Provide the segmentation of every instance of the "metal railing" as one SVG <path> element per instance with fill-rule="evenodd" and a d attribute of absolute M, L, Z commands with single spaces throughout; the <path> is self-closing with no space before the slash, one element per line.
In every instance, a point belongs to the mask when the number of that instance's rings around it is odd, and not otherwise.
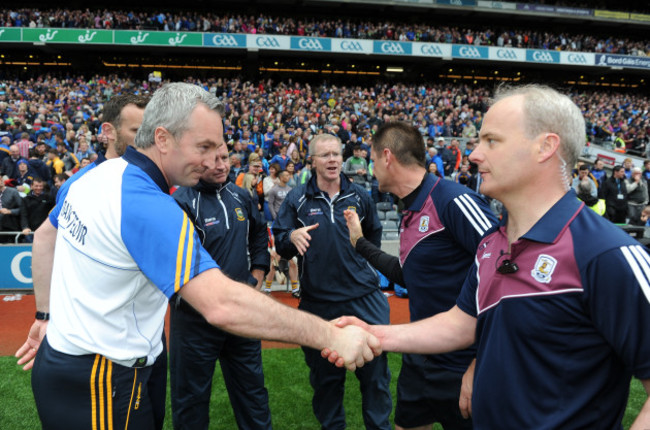
<path fill-rule="evenodd" d="M 0 231 L 0 235 L 3 236 L 15 236 L 14 240 L 14 244 L 19 244 L 20 242 L 19 241 L 21 237 L 33 236 L 33 232 L 28 233 L 26 234 L 21 231 Z"/>

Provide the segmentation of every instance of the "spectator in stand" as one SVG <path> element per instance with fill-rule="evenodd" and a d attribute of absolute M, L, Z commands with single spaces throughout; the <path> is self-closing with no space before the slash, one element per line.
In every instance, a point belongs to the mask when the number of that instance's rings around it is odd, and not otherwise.
<path fill-rule="evenodd" d="M 469 165 L 468 163 L 465 163 L 461 164 L 460 169 L 457 173 L 454 178 L 454 181 L 462 185 L 469 187 L 469 185 L 471 181 L 472 176 L 470 172 L 469 171 Z"/>
<path fill-rule="evenodd" d="M 276 219 L 280 208 L 286 197 L 292 188 L 288 184 L 291 177 L 290 173 L 286 170 L 282 170 L 278 175 L 279 183 L 274 186 L 270 191 L 268 197 L 269 209 L 271 213 L 273 220 Z"/>
<path fill-rule="evenodd" d="M 294 162 L 291 160 L 288 161 L 286 171 L 290 174 L 290 178 L 287 184 L 289 187 L 294 188 L 297 186 L 297 180 L 299 175 L 296 171 Z"/>
<path fill-rule="evenodd" d="M 368 181 L 368 167 L 366 159 L 362 155 L 361 145 L 357 144 L 353 148 L 353 155 L 344 162 L 343 167 L 343 174 L 353 182 L 363 187 L 365 187 Z"/>
<path fill-rule="evenodd" d="M 20 160 L 24 160 L 24 158 L 20 156 L 19 148 L 16 144 L 12 144 L 9 148 L 10 152 L 10 156 L 3 159 L 0 168 L 0 176 L 4 175 L 10 178 L 16 178 L 18 174 L 18 169 L 17 164 Z"/>
<path fill-rule="evenodd" d="M 643 177 L 641 168 L 633 166 L 631 176 L 626 182 L 626 187 L 628 194 L 628 212 L 627 217 L 630 219 L 635 219 L 639 217 L 641 212 L 648 203 L 648 186 L 646 181 Z"/>
<path fill-rule="evenodd" d="M 29 133 L 23 132 L 20 139 L 13 143 L 18 147 L 19 151 L 20 157 L 26 159 L 29 157 L 29 151 L 34 144 L 30 139 Z"/>
<path fill-rule="evenodd" d="M 643 171 L 642 176 L 646 182 L 647 185 L 649 189 L 649 198 L 650 196 L 650 159 L 646 159 L 644 162 L 644 167 Z"/>
<path fill-rule="evenodd" d="M 11 155 L 10 147 L 11 139 L 9 136 L 2 136 L 0 139 L 0 168 L 1 168 L 3 160 Z M 1 122 L 3 120 L 0 120 L 0 124 Z"/>
<path fill-rule="evenodd" d="M 5 180 L 0 180 L 0 232 L 12 232 L 21 233 L 25 235 L 30 233 L 29 227 L 27 219 L 27 214 L 23 203 L 23 199 L 15 188 L 9 187 L 5 184 Z M 0 243 L 15 243 L 15 235 L 10 235 L 0 234 Z"/>
<path fill-rule="evenodd" d="M 79 168 L 79 161 L 75 155 L 70 151 L 68 149 L 64 142 L 57 142 L 57 150 L 59 158 L 63 163 L 65 172 L 72 172 Z"/>
<path fill-rule="evenodd" d="M 607 178 L 607 174 L 604 167 L 604 163 L 602 159 L 596 159 L 593 166 L 591 170 L 591 175 L 593 175 L 596 180 L 598 184 L 598 189 L 601 190 L 605 181 Z"/>
<path fill-rule="evenodd" d="M 578 184 L 575 188 L 578 199 L 579 199 L 586 203 L 584 204 L 599 215 L 604 216 L 606 212 L 606 205 L 604 199 L 600 199 L 596 196 L 594 196 L 594 191 L 595 185 L 593 181 L 585 176 Z"/>
<path fill-rule="evenodd" d="M 53 174 L 53 179 L 54 185 L 51 190 L 50 193 L 52 198 L 56 199 L 58 192 L 66 181 L 70 178 L 69 177 L 66 173 L 59 173 L 54 175 Z"/>
<path fill-rule="evenodd" d="M 264 213 L 267 221 L 272 222 L 273 218 L 269 210 L 269 206 L 268 202 L 269 194 L 272 188 L 280 182 L 278 174 L 281 170 L 277 162 L 269 165 L 269 175 L 263 179 L 264 203 Z"/>
<path fill-rule="evenodd" d="M 598 190 L 599 186 L 596 179 L 590 172 L 589 166 L 585 164 L 581 164 L 578 169 L 578 174 L 573 178 L 571 187 L 578 192 L 578 185 L 585 179 L 589 180 L 593 182 L 593 187 L 590 188 L 593 197 L 596 198 L 598 197 Z"/>
<path fill-rule="evenodd" d="M 53 177 L 60 174 L 64 173 L 65 169 L 65 165 L 61 159 L 60 159 L 58 151 L 56 149 L 50 148 L 47 152 L 48 156 L 48 160 L 46 164 L 51 171 L 51 176 Z"/>
<path fill-rule="evenodd" d="M 452 139 L 449 144 L 442 152 L 441 156 L 443 161 L 444 169 L 444 175 L 451 178 L 453 174 L 458 171 L 462 159 L 462 155 L 459 146 L 459 141 L 456 139 Z M 439 143 L 444 144 L 444 139 L 442 140 L 439 139 Z"/>
<path fill-rule="evenodd" d="M 87 11 L 73 10 L 47 10 L 21 9 L 19 13 L 13 12 L 0 16 L 0 26 L 21 27 L 47 27 L 123 29 L 142 29 L 144 25 L 149 29 L 168 31 L 200 31 L 207 32 L 288 34 L 303 36 L 414 41 L 496 46 L 605 53 L 627 55 L 647 56 L 650 47 L 645 39 L 632 37 L 618 38 L 612 37 L 604 38 L 596 35 L 577 33 L 553 33 L 546 31 L 542 33 L 534 29 L 511 27 L 503 31 L 496 31 L 492 28 L 465 29 L 466 23 L 446 22 L 442 25 L 432 25 L 427 22 L 408 21 L 396 15 L 391 22 L 374 22 L 370 20 L 347 20 L 344 26 L 338 18 L 293 16 L 269 16 L 261 13 L 257 16 L 251 16 L 203 14 L 187 11 L 177 14 L 154 12 L 128 12 L 116 10 L 89 17 Z M 584 7 L 583 3 L 576 6 Z"/>
<path fill-rule="evenodd" d="M 602 190 L 602 197 L 606 203 L 606 215 L 608 219 L 614 223 L 618 223 L 625 224 L 628 211 L 628 195 L 625 178 L 625 172 L 623 166 L 618 165 L 613 168 L 612 176 L 604 182 Z"/>
<path fill-rule="evenodd" d="M 239 155 L 240 161 L 242 161 L 247 160 L 250 153 L 240 140 L 236 140 L 233 142 L 233 146 L 230 155 L 236 154 Z"/>
<path fill-rule="evenodd" d="M 634 165 L 632 159 L 628 157 L 626 157 L 623 161 L 623 165 L 625 176 L 626 179 L 630 179 L 632 174 L 632 170 Z"/>
<path fill-rule="evenodd" d="M 78 150 L 75 155 L 78 160 L 82 160 L 84 158 L 88 158 L 96 152 L 92 149 L 91 149 L 84 135 L 83 134 L 79 136 Z"/>
<path fill-rule="evenodd" d="M 55 201 L 46 189 L 46 182 L 39 178 L 35 178 L 32 184 L 31 192 L 24 197 L 23 200 L 27 215 L 27 220 L 29 231 L 29 233 L 34 232 L 43 222 L 47 217 L 50 211 L 54 207 Z M 33 238 L 32 236 L 28 236 L 31 242 Z"/>
<path fill-rule="evenodd" d="M 15 184 L 16 188 L 23 196 L 29 192 L 35 176 L 34 171 L 30 167 L 28 160 L 22 159 L 17 162 L 18 173 L 15 179 Z"/>
<path fill-rule="evenodd" d="M 230 174 L 230 181 L 235 182 L 237 177 L 240 172 L 244 171 L 242 164 L 242 160 L 241 155 L 237 153 L 234 153 L 229 156 L 230 158 L 230 167 L 231 165 L 229 176 Z"/>
<path fill-rule="evenodd" d="M 278 164 L 280 170 L 286 170 L 286 166 L 288 162 L 290 159 L 287 155 L 288 149 L 287 145 L 282 145 L 279 149 L 279 154 L 277 154 L 271 158 L 269 162 L 272 164 Z"/>

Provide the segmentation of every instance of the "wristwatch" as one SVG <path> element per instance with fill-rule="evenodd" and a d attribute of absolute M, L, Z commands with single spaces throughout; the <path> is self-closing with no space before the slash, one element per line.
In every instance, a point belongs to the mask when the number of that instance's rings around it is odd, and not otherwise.
<path fill-rule="evenodd" d="M 48 321 L 50 318 L 50 314 L 45 312 L 37 311 L 35 315 L 35 319 L 37 320 L 41 320 Z"/>

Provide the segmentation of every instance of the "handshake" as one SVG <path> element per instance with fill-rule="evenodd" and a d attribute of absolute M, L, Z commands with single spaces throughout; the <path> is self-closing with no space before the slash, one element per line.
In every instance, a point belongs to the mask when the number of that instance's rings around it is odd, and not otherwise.
<path fill-rule="evenodd" d="M 347 316 L 343 316 L 330 322 L 341 330 L 335 330 L 334 339 L 328 343 L 331 347 L 324 348 L 321 352 L 322 357 L 338 367 L 345 367 L 352 372 L 382 353 L 382 346 L 379 326 L 371 326 L 355 317 Z"/>

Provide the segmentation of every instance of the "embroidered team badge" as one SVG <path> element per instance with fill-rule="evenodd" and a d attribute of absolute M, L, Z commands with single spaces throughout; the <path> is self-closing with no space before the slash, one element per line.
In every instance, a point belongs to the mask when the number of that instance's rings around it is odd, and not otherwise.
<path fill-rule="evenodd" d="M 348 208 L 348 210 L 356 212 L 357 210 L 358 209 L 354 206 L 348 206 L 347 210 Z"/>
<path fill-rule="evenodd" d="M 235 212 L 237 216 L 237 220 L 241 221 L 245 221 L 245 218 L 242 210 L 240 209 L 242 208 L 235 208 Z"/>
<path fill-rule="evenodd" d="M 424 233 L 428 231 L 429 227 L 429 220 L 430 220 L 429 216 L 422 216 L 421 218 L 420 216 L 419 228 L 419 232 L 420 232 Z"/>
<path fill-rule="evenodd" d="M 551 276 L 556 268 L 557 263 L 556 259 L 548 255 L 540 254 L 531 273 L 532 277 L 539 282 L 548 284 L 551 280 Z"/>

